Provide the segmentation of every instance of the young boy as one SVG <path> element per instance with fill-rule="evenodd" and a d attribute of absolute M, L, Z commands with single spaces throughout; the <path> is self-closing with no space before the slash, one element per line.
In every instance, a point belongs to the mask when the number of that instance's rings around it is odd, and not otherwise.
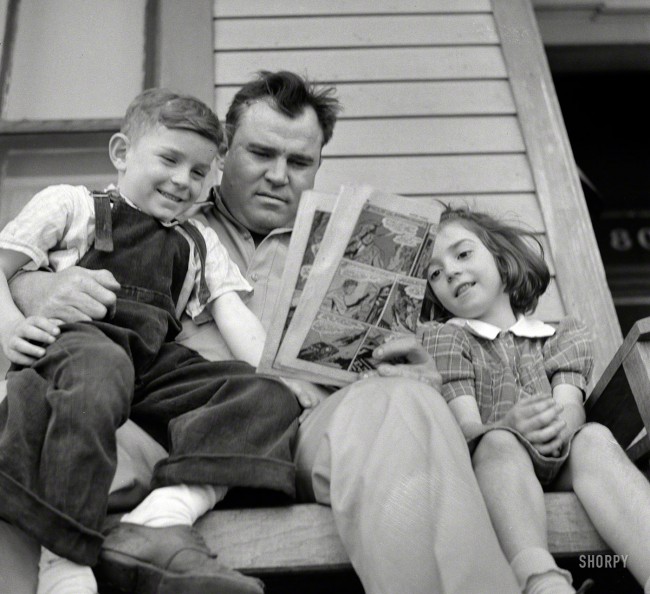
<path fill-rule="evenodd" d="M 92 193 L 82 186 L 53 186 L 37 194 L 0 235 L 0 340 L 5 355 L 15 364 L 8 376 L 8 395 L 0 405 L 0 516 L 33 536 L 42 546 L 39 592 L 97 592 L 91 566 L 96 563 L 103 541 L 102 570 L 124 591 L 215 592 L 262 592 L 261 583 L 220 566 L 191 524 L 225 495 L 228 486 L 259 487 L 295 494 L 291 446 L 301 408 L 292 393 L 280 382 L 253 375 L 266 337 L 262 326 L 237 295 L 251 290 L 213 231 L 194 221 L 178 222 L 199 196 L 212 163 L 223 147 L 224 136 L 217 118 L 207 106 L 193 98 L 154 88 L 139 95 L 127 110 L 121 131 L 110 138 L 109 155 L 118 173 L 116 191 Z M 24 318 L 11 299 L 6 280 L 27 264 L 59 270 L 75 265 L 111 271 L 119 285 L 116 307 L 101 321 L 66 324 L 39 317 Z M 115 430 L 130 416 L 169 449 L 170 456 L 157 465 L 152 486 L 156 489 L 104 539 L 101 532 L 106 512 L 109 487 L 116 467 Z M 243 361 L 210 362 L 175 342 L 182 311 L 200 321 L 209 310 L 234 355 Z"/>

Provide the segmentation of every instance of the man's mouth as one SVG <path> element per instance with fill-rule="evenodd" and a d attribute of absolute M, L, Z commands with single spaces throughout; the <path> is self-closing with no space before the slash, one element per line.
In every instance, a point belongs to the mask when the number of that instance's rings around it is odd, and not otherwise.
<path fill-rule="evenodd" d="M 258 192 L 257 195 L 262 197 L 265 198 L 284 203 L 288 202 L 289 201 L 281 196 L 266 192 Z"/>
<path fill-rule="evenodd" d="M 461 283 L 456 289 L 454 293 L 454 297 L 458 297 L 465 293 L 468 290 L 476 283 L 473 282 L 464 282 L 466 283 Z"/>
<path fill-rule="evenodd" d="M 184 201 L 183 198 L 181 198 L 173 194 L 171 194 L 162 190 L 158 190 L 158 191 L 163 197 L 176 203 L 180 203 Z"/>

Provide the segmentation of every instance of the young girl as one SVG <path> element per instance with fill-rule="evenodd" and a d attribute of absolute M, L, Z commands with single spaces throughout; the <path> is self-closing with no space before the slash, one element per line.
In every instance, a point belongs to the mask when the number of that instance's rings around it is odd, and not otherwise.
<path fill-rule="evenodd" d="M 533 311 L 551 279 L 541 249 L 533 249 L 532 234 L 483 214 L 447 207 L 442 215 L 427 276 L 434 295 L 435 324 L 425 332 L 424 345 L 433 356 L 443 379 L 443 394 L 469 443 L 475 472 L 503 550 L 525 594 L 574 592 L 569 572 L 558 568 L 548 550 L 543 489 L 574 490 L 601 536 L 616 553 L 626 556 L 626 566 L 649 594 L 650 590 L 650 484 L 628 459 L 607 428 L 595 423 L 585 423 L 583 397 L 592 366 L 589 340 L 583 327 L 574 319 L 566 318 L 556 328 L 526 316 Z"/>

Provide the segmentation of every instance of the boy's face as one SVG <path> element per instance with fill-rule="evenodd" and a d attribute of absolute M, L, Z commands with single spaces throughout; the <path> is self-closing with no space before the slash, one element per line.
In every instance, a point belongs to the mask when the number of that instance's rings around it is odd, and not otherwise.
<path fill-rule="evenodd" d="M 122 135 L 115 135 L 111 141 L 121 136 L 125 149 L 119 158 L 113 158 L 113 162 L 118 170 L 118 184 L 120 192 L 144 212 L 162 221 L 169 221 L 179 217 L 199 198 L 212 162 L 217 154 L 218 148 L 213 142 L 195 132 L 182 129 L 173 129 L 160 125 L 146 131 L 132 143 Z"/>

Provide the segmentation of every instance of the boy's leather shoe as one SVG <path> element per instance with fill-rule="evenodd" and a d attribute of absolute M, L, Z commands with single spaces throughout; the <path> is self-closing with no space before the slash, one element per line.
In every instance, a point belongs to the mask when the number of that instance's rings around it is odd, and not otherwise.
<path fill-rule="evenodd" d="M 103 544 L 98 563 L 94 569 L 99 582 L 123 592 L 145 594 L 260 594 L 264 592 L 263 583 L 258 579 L 246 576 L 221 564 L 207 546 L 200 534 L 191 527 L 182 525 L 160 528 L 152 528 L 129 523 L 120 523 L 109 531 Z"/>

